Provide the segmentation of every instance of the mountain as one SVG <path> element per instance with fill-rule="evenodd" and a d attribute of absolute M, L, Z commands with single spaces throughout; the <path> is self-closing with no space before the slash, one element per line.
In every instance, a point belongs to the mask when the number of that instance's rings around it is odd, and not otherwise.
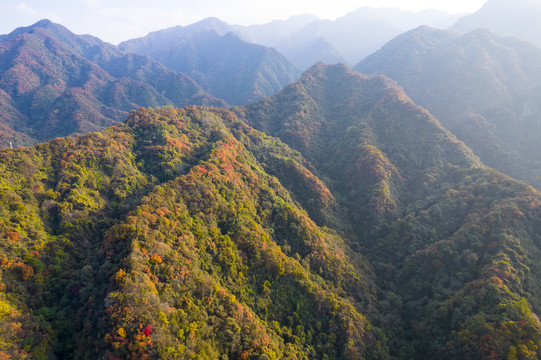
<path fill-rule="evenodd" d="M 427 10 L 419 12 L 414 12 L 391 8 L 378 8 L 362 7 L 326 24 L 322 23 L 316 28 L 307 27 L 304 31 L 316 30 L 317 33 L 321 33 L 341 50 L 350 64 L 355 64 L 384 45 L 388 41 L 403 32 L 422 25 L 445 28 L 452 24 L 456 16 L 435 10 Z"/>
<path fill-rule="evenodd" d="M 240 109 L 239 114 L 245 121 L 259 130 L 279 138 L 307 158 L 319 172 L 342 197 L 356 199 L 346 204 L 355 208 L 349 211 L 359 231 L 365 231 L 364 224 L 370 226 L 397 217 L 412 201 L 425 198 L 430 190 L 421 187 L 427 177 L 438 179 L 448 163 L 465 168 L 481 165 L 480 161 L 466 146 L 447 131 L 425 110 L 415 105 L 395 82 L 383 76 L 367 77 L 356 73 L 345 65 L 329 66 L 319 63 L 304 73 L 300 80 L 272 97 Z"/>
<path fill-rule="evenodd" d="M 258 100 L 265 96 L 271 95 L 280 90 L 286 85 L 296 80 L 300 72 L 291 63 L 274 49 L 246 42 L 233 32 L 233 28 L 215 18 L 211 18 L 186 27 L 179 26 L 151 33 L 142 38 L 129 40 L 118 45 L 121 49 L 150 56 L 172 69 L 187 74 L 201 85 L 207 91 L 217 97 L 225 100 L 232 105 L 239 105 Z"/>
<path fill-rule="evenodd" d="M 340 212 L 332 195 L 301 156 L 280 142 L 248 127 L 226 110 L 189 107 L 184 109 L 132 110 L 126 122 L 101 132 L 58 139 L 34 147 L 0 151 L 0 234 L 4 240 L 0 249 L 2 276 L 0 295 L 0 356 L 10 358 L 138 358 L 284 358 L 388 358 L 384 337 L 368 318 L 378 315 L 370 304 L 375 298 L 372 271 L 363 257 L 353 252 L 338 231 L 318 226 L 300 206 L 308 198 L 332 218 Z"/>
<path fill-rule="evenodd" d="M 319 20 L 318 16 L 307 14 L 289 17 L 287 20 L 274 20 L 268 23 L 248 26 L 234 25 L 233 27 L 236 33 L 242 34 L 245 38 L 252 42 L 272 47 L 274 47 L 292 34 L 301 30 L 314 21 Z"/>
<path fill-rule="evenodd" d="M 116 47 L 89 36 L 78 36 L 61 26 L 45 19 L 29 27 L 19 28 L 11 33 L 0 37 L 0 90 L 2 107 L 0 121 L 4 130 L 0 136 L 2 147 L 25 145 L 75 133 L 95 131 L 122 121 L 130 110 L 142 106 L 160 106 L 169 105 L 184 106 L 191 103 L 221 105 L 226 103 L 205 93 L 200 86 L 187 76 L 173 71 L 147 57 L 123 53 Z"/>
<path fill-rule="evenodd" d="M 275 48 L 291 60 L 301 69 L 306 69 L 319 61 L 332 64 L 340 62 L 348 64 L 355 64 L 370 54 L 376 51 L 388 41 L 403 32 L 422 25 L 429 25 L 434 27 L 447 28 L 455 22 L 459 16 L 435 10 L 427 10 L 419 12 L 413 12 L 390 8 L 380 8 L 362 7 L 334 20 L 315 19 L 308 16 L 295 17 L 282 22 L 273 22 L 263 25 L 248 27 L 236 27 L 235 29 L 251 40 Z"/>
<path fill-rule="evenodd" d="M 483 7 L 473 14 L 467 15 L 459 19 L 450 29 L 462 33 L 466 33 L 479 28 L 484 28 L 500 35 L 517 37 L 521 39 L 529 41 L 541 47 L 541 26 L 537 20 L 541 15 L 541 5 L 538 1 L 532 0 L 518 0 L 511 2 L 503 0 L 488 0 Z"/>
<path fill-rule="evenodd" d="M 235 30 L 247 39 L 252 42 L 276 48 L 300 69 L 306 69 L 310 67 L 315 63 L 319 61 L 332 64 L 347 61 L 342 51 L 328 39 L 317 28 L 315 33 L 313 27 L 320 27 L 320 22 L 327 23 L 329 20 L 323 20 L 311 15 L 299 15 L 286 20 L 276 20 L 266 24 L 247 26 L 235 26 Z"/>
<path fill-rule="evenodd" d="M 344 18 L 354 19 L 360 16 L 369 20 L 381 20 L 399 29 L 407 30 L 415 28 L 421 24 L 422 25 L 439 28 L 447 28 L 454 24 L 463 14 L 451 14 L 440 10 L 432 9 L 427 9 L 415 12 L 413 11 L 408 11 L 397 8 L 389 8 L 385 7 L 379 8 L 364 6 L 346 15 Z"/>
<path fill-rule="evenodd" d="M 188 26 L 177 26 L 149 33 L 147 36 L 141 38 L 128 40 L 119 44 L 120 48 L 129 52 L 134 53 L 138 51 L 145 54 L 153 53 L 160 49 L 170 46 L 172 41 L 179 41 L 184 38 L 189 38 L 200 33 L 212 32 L 219 35 L 225 35 L 235 30 L 232 26 L 216 18 L 210 17 Z"/>
<path fill-rule="evenodd" d="M 282 91 L 257 103 L 226 109 L 193 106 L 132 110 L 124 123 L 90 134 L 59 138 L 31 147 L 0 150 L 0 358 L 155 359 L 159 358 L 262 359 L 532 359 L 541 356 L 541 265 L 541 192 L 483 165 L 470 149 L 442 126 L 432 114 L 414 103 L 394 81 L 382 75 L 364 76 L 343 65 L 328 66 L 318 63 Z"/>
<path fill-rule="evenodd" d="M 477 30 L 465 35 L 421 27 L 396 38 L 380 50 L 357 65 L 355 69 L 363 73 L 381 73 L 393 78 L 401 85 L 416 103 L 425 107 L 439 119 L 443 125 L 471 147 L 484 163 L 514 177 L 541 188 L 540 158 L 541 146 L 537 140 L 541 133 L 539 118 L 541 114 L 538 103 L 541 86 L 541 49 L 517 39 L 500 37 L 483 30 Z"/>
<path fill-rule="evenodd" d="M 532 188 L 482 165 L 472 151 L 450 133 L 426 110 L 414 104 L 397 84 L 385 77 L 361 75 L 342 65 L 330 66 L 318 64 L 306 72 L 299 81 L 271 98 L 235 111 L 250 124 L 279 138 L 303 154 L 325 181 L 338 203 L 347 210 L 339 219 L 351 225 L 354 235 L 351 249 L 366 256 L 375 272 L 378 298 L 376 307 L 383 316 L 374 318 L 374 324 L 382 328 L 388 340 L 391 357 L 401 359 L 427 359 L 534 358 L 539 356 L 537 344 L 541 339 L 541 326 L 538 320 L 541 270 L 538 263 L 541 239 L 537 230 L 541 224 L 541 194 Z"/>
<path fill-rule="evenodd" d="M 307 69 L 318 62 L 323 62 L 328 64 L 347 63 L 347 61 L 342 51 L 331 42 L 322 36 L 314 38 L 309 34 L 307 38 L 302 34 L 296 34 L 291 38 L 281 43 L 277 46 L 283 54 L 287 54 L 293 63 L 300 68 Z"/>

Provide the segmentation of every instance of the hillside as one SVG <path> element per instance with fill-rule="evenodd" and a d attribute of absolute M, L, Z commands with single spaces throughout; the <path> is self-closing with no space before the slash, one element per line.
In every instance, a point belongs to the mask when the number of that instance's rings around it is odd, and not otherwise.
<path fill-rule="evenodd" d="M 482 166 L 469 149 L 446 130 L 425 110 L 415 105 L 393 81 L 381 76 L 365 77 L 343 66 L 326 66 L 318 64 L 303 75 L 298 83 L 291 85 L 270 99 L 236 110 L 250 124 L 279 138 L 306 156 L 329 186 L 339 203 L 348 210 L 341 219 L 350 223 L 357 235 L 351 249 L 366 256 L 376 273 L 378 289 L 377 309 L 385 316 L 374 323 L 383 328 L 388 339 L 391 356 L 400 359 L 447 359 L 536 358 L 541 334 L 541 327 L 538 321 L 541 270 L 538 259 L 541 244 L 538 230 L 541 223 L 541 195 L 532 188 Z"/>
<path fill-rule="evenodd" d="M 27 145 L 56 137 L 99 130 L 124 120 L 129 110 L 142 106 L 151 106 L 201 104 L 226 105 L 225 103 L 207 94 L 190 78 L 166 68 L 147 57 L 125 54 L 115 47 L 90 36 L 77 36 L 60 25 L 44 20 L 31 26 L 14 30 L 11 34 L 0 36 L 0 103 L 2 107 L 0 114 L 0 123 L 3 129 L 0 135 L 0 147 Z"/>
<path fill-rule="evenodd" d="M 415 105 L 393 81 L 383 76 L 367 77 L 356 73 L 344 65 L 329 66 L 319 63 L 304 73 L 299 82 L 293 84 L 274 96 L 256 104 L 241 108 L 240 112 L 249 124 L 264 132 L 277 137 L 304 155 L 318 170 L 323 176 L 329 176 L 331 181 L 341 185 L 337 188 L 366 195 L 366 189 L 355 189 L 352 184 L 363 185 L 356 173 L 343 174 L 357 167 L 360 172 L 365 171 L 363 162 L 374 156 L 376 163 L 382 161 L 383 171 L 389 172 L 368 180 L 383 180 L 382 185 L 391 187 L 384 192 L 389 196 L 384 202 L 391 201 L 392 208 L 399 209 L 402 196 L 423 196 L 418 184 L 428 170 L 441 171 L 442 164 L 449 163 L 463 167 L 467 167 L 480 164 L 476 156 L 462 143 L 446 130 L 425 110 Z M 381 154 L 387 154 L 383 158 L 377 159 Z M 419 189 L 412 193 L 415 186 Z M 387 164 L 392 168 L 386 169 Z"/>
<path fill-rule="evenodd" d="M 185 73 L 196 81 L 208 92 L 219 98 L 226 100 L 229 104 L 238 105 L 256 101 L 266 96 L 271 95 L 280 90 L 286 85 L 296 80 L 300 71 L 284 57 L 274 49 L 255 44 L 248 43 L 232 32 L 233 28 L 217 19 L 210 18 L 189 26 L 183 27 L 179 26 L 151 33 L 142 38 L 129 40 L 118 45 L 121 49 L 150 56 L 161 63 L 174 70 Z"/>
<path fill-rule="evenodd" d="M 338 232 L 317 225 L 299 205 L 307 198 L 319 205 L 317 212 L 325 211 L 331 220 L 340 211 L 328 189 L 311 172 L 300 155 L 279 142 L 245 126 L 227 111 L 191 107 L 180 110 L 140 110 L 132 112 L 125 123 L 94 134 L 59 139 L 33 147 L 0 152 L 0 219 L 2 280 L 1 285 L 0 355 L 19 359 L 28 354 L 34 358 L 190 358 L 194 356 L 213 358 L 350 358 L 368 357 L 387 358 L 384 337 L 368 320 L 378 315 L 371 304 L 375 296 L 372 272 L 363 257 L 353 253 Z"/>
<path fill-rule="evenodd" d="M 468 147 L 448 131 L 429 112 L 415 104 L 395 82 L 384 76 L 364 76 L 343 65 L 328 66 L 318 63 L 279 93 L 257 103 L 227 110 L 197 106 L 131 110 L 125 122 L 96 133 L 60 138 L 32 147 L 0 151 L 0 347 L 0 358 L 153 359 L 157 358 L 262 359 L 529 359 L 541 357 L 541 262 L 541 194 L 531 187 L 484 166 Z"/>
<path fill-rule="evenodd" d="M 374 54 L 364 60 L 354 68 L 360 72 L 385 74 L 398 82 L 415 102 L 426 108 L 440 120 L 443 125 L 474 150 L 484 163 L 514 177 L 541 188 L 541 175 L 539 171 L 541 164 L 541 145 L 537 139 L 541 134 L 541 125 L 538 120 L 541 114 L 538 106 L 539 90 L 541 86 L 541 49 L 516 39 L 497 36 L 485 30 L 477 30 L 462 36 L 449 32 L 421 27 L 398 37 Z"/>

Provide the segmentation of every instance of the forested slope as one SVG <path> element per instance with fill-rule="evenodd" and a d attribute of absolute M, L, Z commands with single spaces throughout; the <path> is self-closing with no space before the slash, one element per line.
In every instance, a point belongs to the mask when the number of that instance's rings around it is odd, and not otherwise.
<path fill-rule="evenodd" d="M 34 147 L 0 151 L 0 337 L 0 354 L 7 358 L 142 359 L 146 358 L 303 359 L 529 359 L 539 357 L 541 294 L 541 193 L 486 166 L 427 111 L 413 103 L 393 81 L 382 76 L 365 77 L 344 66 L 316 65 L 283 91 L 256 104 L 229 110 L 201 107 L 142 109 L 132 111 L 124 123 L 97 133 L 61 138 Z"/>
<path fill-rule="evenodd" d="M 390 342 L 391 355 L 400 358 L 434 359 L 537 358 L 541 329 L 538 319 L 540 287 L 540 194 L 533 188 L 483 166 L 468 148 L 440 125 L 427 111 L 415 105 L 393 81 L 381 76 L 365 77 L 341 65 L 329 66 L 318 64 L 304 74 L 299 81 L 270 99 L 236 110 L 248 123 L 279 138 L 305 155 L 332 190 L 339 203 L 348 209 L 349 221 L 358 237 L 351 247 L 366 256 L 376 271 L 379 292 L 377 306 L 383 317 L 381 324 Z"/>
<path fill-rule="evenodd" d="M 385 337 L 368 320 L 376 314 L 373 274 L 363 257 L 352 252 L 337 231 L 318 226 L 300 206 L 306 197 L 315 202 L 330 220 L 340 211 L 328 189 L 305 167 L 303 158 L 278 141 L 245 126 L 227 111 L 191 107 L 181 110 L 141 110 L 131 113 L 125 124 L 89 135 L 58 139 L 35 147 L 1 152 L 1 226 L 2 310 L 0 351 L 15 358 L 65 358 L 190 358 L 196 354 L 200 358 L 333 358 L 386 357 Z"/>

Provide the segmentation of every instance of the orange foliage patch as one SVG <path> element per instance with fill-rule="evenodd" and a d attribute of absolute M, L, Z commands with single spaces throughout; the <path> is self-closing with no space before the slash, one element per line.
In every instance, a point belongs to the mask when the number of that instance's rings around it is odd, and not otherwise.
<path fill-rule="evenodd" d="M 153 254 L 151 258 L 151 262 L 155 264 L 161 264 L 163 261 L 160 255 L 156 254 Z"/>
<path fill-rule="evenodd" d="M 8 232 L 7 235 L 8 240 L 12 241 L 13 242 L 17 242 L 19 239 L 19 234 L 16 232 Z"/>
<path fill-rule="evenodd" d="M 21 262 L 16 262 L 11 265 L 11 268 L 17 272 L 21 275 L 22 280 L 26 281 L 27 280 L 34 275 L 34 270 L 32 267 L 25 264 Z"/>

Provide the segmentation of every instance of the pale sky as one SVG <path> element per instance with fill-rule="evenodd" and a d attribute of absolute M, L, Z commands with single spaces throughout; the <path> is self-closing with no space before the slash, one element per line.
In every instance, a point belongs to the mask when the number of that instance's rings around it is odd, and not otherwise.
<path fill-rule="evenodd" d="M 470 13 L 479 9 L 487 0 L 324 0 L 151 0 L 0 0 L 0 34 L 5 34 L 20 26 L 27 26 L 45 18 L 61 24 L 77 34 L 90 34 L 115 44 L 121 41 L 145 35 L 149 32 L 177 25 L 187 25 L 211 16 L 215 16 L 228 23 L 245 25 L 266 23 L 274 19 L 286 19 L 293 15 L 312 14 L 324 19 L 334 19 L 363 6 L 382 7 L 395 7 L 408 10 L 417 11 L 430 8 L 443 10 L 452 13 Z"/>

